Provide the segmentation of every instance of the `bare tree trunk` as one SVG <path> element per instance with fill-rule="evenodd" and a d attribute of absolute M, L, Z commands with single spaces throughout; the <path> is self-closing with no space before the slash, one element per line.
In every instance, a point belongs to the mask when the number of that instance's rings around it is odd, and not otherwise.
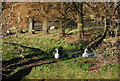
<path fill-rule="evenodd" d="M 43 31 L 44 35 L 47 35 L 48 33 L 48 21 L 49 20 L 45 19 L 43 21 Z"/>
<path fill-rule="evenodd" d="M 107 35 L 108 30 L 108 26 L 110 26 L 106 23 L 108 22 L 106 17 L 105 19 L 104 17 L 104 36 L 105 38 L 108 34 Z"/>
<path fill-rule="evenodd" d="M 34 20 L 33 22 L 34 17 L 30 17 L 29 20 L 29 28 L 28 33 L 31 34 L 32 34 L 32 30 L 34 25 L 33 24 Z"/>
<path fill-rule="evenodd" d="M 60 25 L 61 25 L 60 28 L 60 37 L 63 37 L 65 34 L 65 28 L 63 22 L 61 20 Z"/>
<path fill-rule="evenodd" d="M 119 32 L 120 30 L 120 28 L 118 24 L 120 23 L 117 21 L 120 21 L 116 19 L 115 22 L 115 32 L 114 30 L 115 34 L 115 37 L 119 36 L 118 30 Z"/>
<path fill-rule="evenodd" d="M 112 37 L 110 36 L 114 37 L 115 35 L 114 30 L 112 30 L 113 28 L 113 24 L 112 20 L 108 17 L 104 19 L 104 32 L 106 37 Z"/>
<path fill-rule="evenodd" d="M 81 34 L 83 38 L 84 35 L 84 28 L 83 15 L 83 4 L 85 3 L 82 3 L 81 6 L 81 21 L 82 25 Z"/>
<path fill-rule="evenodd" d="M 66 19 L 67 11 L 66 13 L 67 8 L 66 7 L 66 3 L 62 3 L 61 6 L 61 7 L 63 10 L 63 15 L 62 13 L 63 17 L 60 22 L 60 26 L 61 24 L 60 29 L 60 37 L 64 36 L 65 34 L 65 30 L 66 22 L 65 24 Z"/>
<path fill-rule="evenodd" d="M 83 17 L 83 2 L 81 5 L 81 12 L 78 11 L 77 14 L 77 35 L 78 39 L 84 36 L 84 30 Z"/>
<path fill-rule="evenodd" d="M 78 39 L 82 37 L 81 30 L 82 32 L 82 25 L 81 20 L 81 16 L 80 15 L 82 14 L 77 13 L 77 35 Z"/>

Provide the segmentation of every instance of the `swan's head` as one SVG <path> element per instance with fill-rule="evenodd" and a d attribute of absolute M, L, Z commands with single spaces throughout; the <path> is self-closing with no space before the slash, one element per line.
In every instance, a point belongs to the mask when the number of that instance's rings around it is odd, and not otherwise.
<path fill-rule="evenodd" d="M 16 27 L 13 27 L 13 29 L 16 29 Z"/>
<path fill-rule="evenodd" d="M 58 49 L 54 49 L 56 50 L 56 53 L 58 53 Z"/>
<path fill-rule="evenodd" d="M 58 51 L 58 49 L 54 49 L 57 51 Z"/>

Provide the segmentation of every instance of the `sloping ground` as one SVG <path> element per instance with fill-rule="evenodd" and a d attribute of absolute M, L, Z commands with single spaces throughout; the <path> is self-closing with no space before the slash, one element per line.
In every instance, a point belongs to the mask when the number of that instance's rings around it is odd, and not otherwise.
<path fill-rule="evenodd" d="M 99 66 L 99 70 L 96 70 L 98 71 L 92 69 L 91 71 L 91 66 L 93 63 L 96 64 L 94 63 L 98 64 L 95 61 L 88 59 L 87 60 L 85 59 L 82 60 L 82 58 L 76 58 L 72 59 L 63 61 L 53 64 L 47 64 L 40 66 L 34 67 L 30 73 L 25 77 L 23 78 L 32 79 L 118 79 L 118 73 L 117 75 L 118 69 L 117 67 L 119 66 L 115 63 L 113 64 L 101 64 L 101 66 Z M 95 67 L 96 69 L 98 68 L 96 67 Z"/>
<path fill-rule="evenodd" d="M 17 79 L 22 79 L 20 78 L 27 79 L 118 79 L 118 66 L 116 62 L 112 63 L 102 63 L 102 62 L 100 63 L 96 61 L 95 60 L 94 58 L 90 58 L 86 59 L 80 57 L 78 58 L 74 58 L 66 60 L 59 60 L 58 62 L 58 60 L 45 62 L 41 61 L 41 62 L 39 61 L 27 66 L 27 67 L 23 68 L 25 67 L 20 67 L 19 69 L 19 67 L 13 71 L 10 75 L 12 75 L 8 78 L 11 79 L 12 78 Z"/>
<path fill-rule="evenodd" d="M 54 60 L 53 55 L 54 49 L 53 52 L 49 51 L 50 50 L 46 51 L 45 50 L 47 49 L 43 49 L 41 50 L 37 48 L 33 48 L 29 46 L 27 47 L 28 46 L 19 45 L 14 43 L 10 43 L 10 41 L 6 43 L 3 43 L 3 66 L 2 70 L 3 68 L 3 77 L 8 77 L 12 75 L 19 70 L 29 67 L 35 66 L 39 65 L 53 63 L 61 60 L 68 59 L 66 58 L 67 57 L 63 58 L 58 59 L 60 60 L 54 61 L 55 59 Z M 71 52 L 72 54 L 77 53 L 79 54 L 79 51 L 71 50 Z M 23 59 L 20 55 L 23 55 L 24 57 Z M 64 57 L 64 54 L 61 54 L 62 57 Z M 16 70 L 17 68 L 18 70 L 14 72 L 14 70 Z M 66 52 L 68 52 L 67 49 Z M 45 51 L 42 51 L 43 50 Z M 69 52 L 70 54 L 70 51 Z"/>
<path fill-rule="evenodd" d="M 4 42 L 7 42 L 7 44 L 3 45 L 3 75 L 4 77 L 8 77 L 8 79 L 31 79 L 73 79 L 118 79 L 118 56 L 117 54 L 111 55 L 106 54 L 102 54 L 102 57 L 96 58 L 97 57 L 91 58 L 83 58 L 81 57 L 82 51 L 76 50 L 73 49 L 77 49 L 77 46 L 75 46 L 69 47 L 69 44 L 62 42 L 58 41 L 56 41 L 56 42 L 43 39 L 35 39 L 38 38 L 36 35 L 31 38 L 29 36 L 21 35 L 20 35 L 15 37 L 13 36 L 4 39 Z M 43 49 L 42 50 L 41 45 L 50 47 L 49 44 L 54 44 L 51 46 L 58 47 L 64 45 L 64 49 L 65 48 L 60 54 L 66 54 L 70 55 L 70 57 L 67 58 L 64 56 L 59 59 L 58 60 L 54 59 L 53 54 L 55 53 L 54 50 L 48 50 L 48 48 Z M 79 55 L 77 57 L 73 56 L 71 57 L 70 52 L 72 55 L 77 54 Z M 24 58 L 20 57 L 20 54 L 24 55 Z M 24 50 L 22 51 L 21 52 L 21 47 Z M 41 42 L 43 43 L 39 43 L 39 41 Z M 81 45 L 80 45 L 80 46 L 84 47 Z"/>
<path fill-rule="evenodd" d="M 57 47 L 55 48 L 62 47 L 66 50 L 75 49 L 79 49 L 85 47 L 88 42 L 89 41 L 81 41 L 81 43 L 68 43 L 60 40 L 56 40 L 52 39 L 52 37 L 56 37 L 54 36 L 51 37 L 51 35 L 43 36 L 42 38 L 42 34 L 40 37 L 39 34 L 33 35 L 35 34 L 32 35 L 24 34 L 20 34 L 16 36 L 13 35 L 12 37 L 12 35 L 8 37 L 5 37 L 4 41 L 3 42 L 13 43 L 18 44 L 29 47 L 37 48 L 41 50 L 47 51 L 51 49 Z"/>

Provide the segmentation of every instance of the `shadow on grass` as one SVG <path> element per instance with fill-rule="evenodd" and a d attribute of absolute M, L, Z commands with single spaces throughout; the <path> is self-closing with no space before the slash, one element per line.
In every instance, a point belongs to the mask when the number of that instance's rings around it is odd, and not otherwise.
<path fill-rule="evenodd" d="M 18 57 L 16 57 L 12 59 L 6 61 L 4 60 L 2 61 L 2 65 L 4 69 L 2 72 L 4 74 L 2 76 L 4 80 L 7 76 L 8 75 L 15 69 L 18 67 L 20 67 L 34 63 L 33 64 L 36 62 L 37 62 L 48 59 L 50 58 L 46 56 L 48 55 L 47 52 L 42 51 L 39 49 L 28 47 L 20 45 L 18 45 L 24 48 L 29 48 L 30 49 L 30 53 L 32 54 L 26 55 L 23 57 L 27 59 L 35 57 L 42 55 L 43 55 L 40 59 L 40 57 L 36 59 L 32 59 L 26 62 L 20 62 L 24 59 L 20 57 L 16 58 Z M 17 47 L 18 44 L 11 43 L 12 45 L 16 45 Z"/>
<path fill-rule="evenodd" d="M 55 63 L 60 61 L 53 61 L 51 62 L 42 63 L 39 65 L 31 66 L 27 68 L 22 69 L 12 75 L 7 78 L 3 78 L 3 80 L 7 80 L 14 79 L 18 81 L 20 81 L 22 78 L 30 73 L 33 67 L 42 66 L 40 65 L 49 64 Z"/>
<path fill-rule="evenodd" d="M 31 54 L 27 55 L 25 55 L 25 59 L 26 57 L 27 59 L 33 57 L 34 57 L 41 55 L 35 52 L 38 52 L 42 54 L 46 54 L 47 53 L 39 49 L 35 48 L 28 47 L 17 44 L 11 43 L 8 44 L 15 45 L 16 46 L 17 45 L 21 47 L 31 49 Z M 24 58 L 19 57 L 18 58 L 14 58 L 6 61 L 7 60 L 4 61 L 3 59 L 2 63 L 6 65 L 10 65 L 11 64 L 16 63 L 23 59 Z M 9 43 L 4 43 L 7 44 Z"/>
<path fill-rule="evenodd" d="M 14 65 L 8 68 L 12 70 L 8 71 L 3 71 L 3 77 L 2 75 L 3 79 L 3 80 L 14 79 L 18 79 L 19 80 L 23 78 L 21 77 L 25 77 L 24 76 L 29 74 L 31 71 L 33 67 L 35 67 L 45 64 L 49 64 L 54 63 L 59 61 L 55 61 L 43 63 L 36 65 L 34 65 L 34 64 L 27 68 L 22 69 L 19 71 L 8 77 L 4 75 L 9 75 L 13 70 L 14 72 L 14 68 L 15 69 L 18 67 L 22 67 L 22 66 L 31 64 L 37 62 L 48 59 L 49 58 L 42 58 L 40 59 L 32 60 L 25 62 L 21 64 Z"/>
<path fill-rule="evenodd" d="M 64 58 L 64 59 L 57 61 L 47 62 L 35 65 L 22 69 L 18 71 L 12 75 L 6 78 L 4 78 L 2 79 L 6 81 L 9 80 L 13 80 L 11 79 L 19 81 L 23 80 L 23 76 L 24 77 L 30 73 L 32 69 L 32 68 L 44 65 L 45 64 L 50 64 L 55 63 L 66 60 L 70 59 L 72 58 Z M 44 60 L 45 60 L 45 59 L 44 58 Z"/>
<path fill-rule="evenodd" d="M 47 59 L 49 58 L 40 58 L 38 59 L 33 59 L 26 62 L 25 62 L 18 64 L 12 65 L 7 69 L 16 69 L 17 67 L 21 67 L 27 65 L 37 62 L 42 61 Z"/>
<path fill-rule="evenodd" d="M 65 58 L 61 58 L 61 60 L 57 61 L 47 62 L 43 62 L 39 63 L 39 61 L 44 61 L 48 59 L 51 59 L 51 57 L 43 56 L 45 57 L 34 59 L 32 59 L 26 62 L 19 63 L 20 64 L 14 64 L 15 63 L 17 63 L 24 58 L 14 58 L 10 60 L 6 61 L 3 61 L 3 65 L 7 65 L 6 64 L 8 65 L 13 64 L 15 65 L 8 66 L 10 67 L 6 68 L 11 70 L 9 71 L 3 71 L 3 74 L 9 75 L 13 70 L 14 72 L 14 69 L 18 68 L 16 67 L 21 67 L 27 65 L 25 66 L 29 65 L 31 65 L 26 68 L 24 68 L 22 69 L 10 76 L 9 77 L 3 76 L 3 80 L 12 79 L 14 79 L 21 80 L 22 78 L 30 73 L 33 67 L 41 66 L 42 65 L 46 64 L 50 64 L 65 60 L 67 60 L 72 58 L 74 57 Z M 25 48 L 29 48 L 34 51 L 32 51 L 33 53 L 34 54 L 26 55 L 25 58 L 29 58 L 34 57 L 39 55 L 40 54 L 35 54 L 36 51 L 40 51 L 40 53 L 48 55 L 47 54 L 47 52 L 42 51 L 39 49 L 27 47 Z M 68 51 L 68 54 L 70 52 L 76 54 L 74 52 L 80 51 L 78 50 L 73 49 L 73 50 L 65 50 L 67 51 Z M 64 53 L 65 49 L 64 51 L 61 47 L 61 52 L 63 50 Z M 20 47 L 24 47 L 26 46 L 22 46 Z M 78 53 L 77 53 L 78 55 L 80 54 Z M 37 63 L 39 64 L 34 64 Z M 63 53 L 59 53 L 61 54 Z"/>
<path fill-rule="evenodd" d="M 64 57 L 71 58 L 75 58 L 81 56 L 82 56 L 83 50 L 81 49 L 72 49 L 68 50 L 63 50 L 59 53 L 64 55 L 62 55 L 63 59 Z"/>
<path fill-rule="evenodd" d="M 20 81 L 24 76 L 28 75 L 31 72 L 32 68 L 37 67 L 37 66 L 41 66 L 45 64 L 52 64 L 52 63 L 56 63 L 61 61 L 67 60 L 72 58 L 64 58 L 65 59 L 59 60 L 59 61 L 44 62 L 44 63 L 41 63 L 36 65 L 32 65 L 32 66 L 22 69 L 18 71 L 12 75 L 8 77 L 3 77 L 3 80 L 10 80 L 10 79 L 17 80 L 17 81 Z M 45 60 L 49 58 L 41 58 L 41 59 L 37 59 L 36 62 L 41 60 Z M 25 63 L 19 65 L 19 64 L 18 65 L 14 66 L 15 67 L 17 68 L 17 67 L 20 67 L 23 66 Z M 29 61 L 27 63 L 29 62 L 31 64 L 31 62 Z M 34 61 L 33 61 L 34 62 Z M 27 65 L 27 64 L 26 65 Z M 13 66 L 12 67 L 13 67 Z"/>

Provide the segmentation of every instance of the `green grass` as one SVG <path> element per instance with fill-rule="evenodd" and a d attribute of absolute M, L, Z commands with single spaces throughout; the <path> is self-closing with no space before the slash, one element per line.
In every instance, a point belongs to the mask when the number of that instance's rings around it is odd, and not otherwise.
<path fill-rule="evenodd" d="M 89 67 L 90 63 L 93 63 L 94 61 L 89 62 L 83 61 L 81 61 L 82 58 L 75 58 L 73 59 L 67 60 L 59 62 L 57 63 L 59 64 L 47 64 L 40 66 L 34 67 L 29 74 L 30 75 L 25 76 L 24 79 L 44 79 L 42 78 L 47 79 L 118 79 L 118 74 L 117 76 L 118 68 L 117 69 L 118 65 L 116 64 L 112 64 L 113 66 L 110 65 L 104 66 L 101 67 L 101 70 L 100 70 L 96 73 L 89 72 Z M 79 60 L 78 62 L 74 61 L 75 60 Z M 113 71 L 115 72 L 112 72 Z"/>
<path fill-rule="evenodd" d="M 118 69 L 119 69 L 118 63 L 110 63 L 103 65 L 99 71 L 97 72 L 100 77 L 103 78 L 105 77 L 105 79 L 118 79 L 118 71 L 119 73 Z"/>
<path fill-rule="evenodd" d="M 35 54 L 41 55 L 41 51 L 39 51 L 33 50 L 29 48 L 21 47 L 20 45 L 16 45 L 16 46 L 11 44 L 7 44 L 3 43 L 2 47 L 3 51 L 2 58 L 4 60 L 9 60 L 15 58 L 19 58 L 21 54 L 22 55 L 26 55 Z"/>
<path fill-rule="evenodd" d="M 82 50 L 73 52 L 70 54 L 69 52 L 74 49 L 83 49 L 87 47 L 85 46 L 88 41 L 83 41 L 80 43 L 70 43 L 59 40 L 53 40 L 59 38 L 55 36 L 58 34 L 56 33 L 57 31 L 51 31 L 52 34 L 54 32 L 54 34 L 43 36 L 42 33 L 30 35 L 26 34 L 21 34 L 14 36 L 9 36 L 4 38 L 3 41 L 3 42 L 7 42 L 8 44 L 3 43 L 2 45 L 3 53 L 3 61 L 6 60 L 16 59 L 15 62 L 20 56 L 20 54 L 25 55 L 25 58 L 21 58 L 18 62 L 23 62 L 21 61 L 27 62 L 33 60 L 38 60 L 41 58 L 45 58 L 45 60 L 39 61 L 38 62 L 42 63 L 42 64 L 35 65 L 31 65 L 32 63 L 28 64 L 29 65 L 24 65 L 20 67 L 19 66 L 12 70 L 12 71 L 8 76 L 8 77 L 13 75 L 22 70 L 26 70 L 30 68 L 31 68 L 30 72 L 22 78 L 25 79 L 65 79 L 118 79 L 118 64 L 116 63 L 108 63 L 100 66 L 100 68 L 96 73 L 92 72 L 91 71 L 89 67 L 91 66 L 91 63 L 97 63 L 97 61 L 93 60 L 98 58 L 82 58 L 81 55 L 78 56 L 80 57 L 72 58 L 71 59 L 72 55 L 76 54 L 82 54 L 83 52 Z M 53 56 L 55 53 L 54 49 L 57 48 L 60 50 L 61 59 L 55 59 Z M 18 44 L 20 45 L 13 45 L 8 43 L 13 43 Z M 26 59 L 26 57 L 30 55 L 34 55 L 32 56 Z M 60 61 L 55 63 L 51 63 L 50 62 L 55 62 L 53 61 Z M 68 59 L 66 56 L 63 56 L 67 54 L 68 55 Z M 48 62 L 51 64 L 47 64 Z M 45 65 L 43 63 L 46 63 Z M 24 71 L 23 75 L 25 73 Z M 25 47 L 22 47 L 23 46 Z M 39 50 L 36 50 L 37 49 Z M 33 63 L 34 64 L 34 61 Z"/>
<path fill-rule="evenodd" d="M 41 38 L 37 37 L 33 35 L 32 34 L 32 38 L 31 39 L 31 35 L 26 36 L 26 35 L 21 34 L 15 37 L 7 37 L 2 41 L 4 42 L 8 42 L 18 44 L 29 47 L 37 48 L 42 50 L 45 51 L 52 50 L 50 49 L 62 47 L 66 50 L 75 49 L 77 49 L 84 48 L 86 43 L 88 42 L 86 41 L 84 41 L 80 43 L 68 43 L 61 41 L 55 41 L 48 38 L 43 38 L 45 37 Z"/>
<path fill-rule="evenodd" d="M 75 58 L 67 59 L 66 60 L 61 58 L 56 61 L 60 61 L 58 62 L 49 64 L 45 64 L 36 66 L 33 67 L 28 65 L 25 67 L 18 67 L 11 72 L 8 76 L 8 77 L 12 75 L 13 75 L 19 71 L 32 67 L 32 68 L 29 74 L 23 77 L 23 79 L 44 79 L 42 78 L 47 79 L 118 79 L 118 64 L 116 63 L 108 63 L 104 65 L 102 65 L 98 71 L 99 72 L 94 73 L 89 71 L 92 71 L 89 68 L 91 64 L 92 63 L 96 63 L 98 62 L 93 60 L 96 58 L 86 58 L 79 57 Z M 17 56 L 18 51 L 17 51 L 16 47 L 18 47 L 18 46 L 6 44 L 3 43 L 3 48 L 7 49 L 7 52 L 4 51 L 3 54 L 3 59 L 8 60 L 8 59 L 17 58 L 18 54 Z M 26 62 L 33 59 L 39 59 L 39 57 L 44 57 L 47 55 L 44 55 L 45 53 L 40 54 L 40 51 L 33 50 L 33 49 L 23 47 L 24 51 L 22 52 L 21 53 L 21 54 L 26 53 L 26 55 L 28 55 L 32 53 L 35 54 L 39 54 L 39 55 L 34 57 L 28 58 L 24 58 L 19 61 L 22 61 Z M 43 60 L 42 62 L 45 63 L 43 62 L 47 63 L 55 61 L 57 60 L 53 58 L 54 57 L 50 57 L 50 59 Z M 12 51 L 13 50 L 15 51 Z"/>
<path fill-rule="evenodd" d="M 41 78 L 50 79 L 57 79 L 55 78 L 59 79 L 63 79 L 61 78 L 66 79 L 70 78 L 74 79 L 77 74 L 76 72 L 78 71 L 82 71 L 80 70 L 76 70 L 76 68 L 79 69 L 81 69 L 77 67 L 79 66 L 75 65 L 71 66 L 70 64 L 60 65 L 53 65 L 47 64 L 45 65 L 44 65 L 40 67 L 33 68 L 30 74 L 27 76 L 26 76 L 29 80 L 29 78 L 34 79 L 43 79 Z M 40 72 L 37 72 L 38 71 Z"/>
<path fill-rule="evenodd" d="M 12 75 L 13 75 L 19 71 L 23 69 L 23 70 L 27 68 L 32 67 L 32 68 L 29 74 L 23 77 L 23 79 L 44 79 L 42 78 L 47 79 L 118 79 L 118 65 L 117 63 L 113 64 L 108 64 L 101 66 L 101 69 L 97 71 L 99 72 L 94 73 L 92 72 L 88 72 L 90 71 L 89 67 L 91 63 L 96 63 L 96 61 L 92 60 L 94 58 L 89 58 L 85 59 L 87 58 L 77 57 L 79 58 L 74 58 L 66 60 L 59 59 L 60 62 L 58 62 L 54 64 L 46 64 L 35 66 L 36 67 L 29 66 L 22 68 L 24 67 L 18 67 L 11 72 L 8 76 L 8 77 Z M 57 61 L 54 58 L 50 58 L 52 59 L 45 60 L 42 62 L 48 62 Z M 24 59 L 20 60 L 23 61 L 23 60 Z M 29 59 L 25 60 L 26 61 Z"/>

